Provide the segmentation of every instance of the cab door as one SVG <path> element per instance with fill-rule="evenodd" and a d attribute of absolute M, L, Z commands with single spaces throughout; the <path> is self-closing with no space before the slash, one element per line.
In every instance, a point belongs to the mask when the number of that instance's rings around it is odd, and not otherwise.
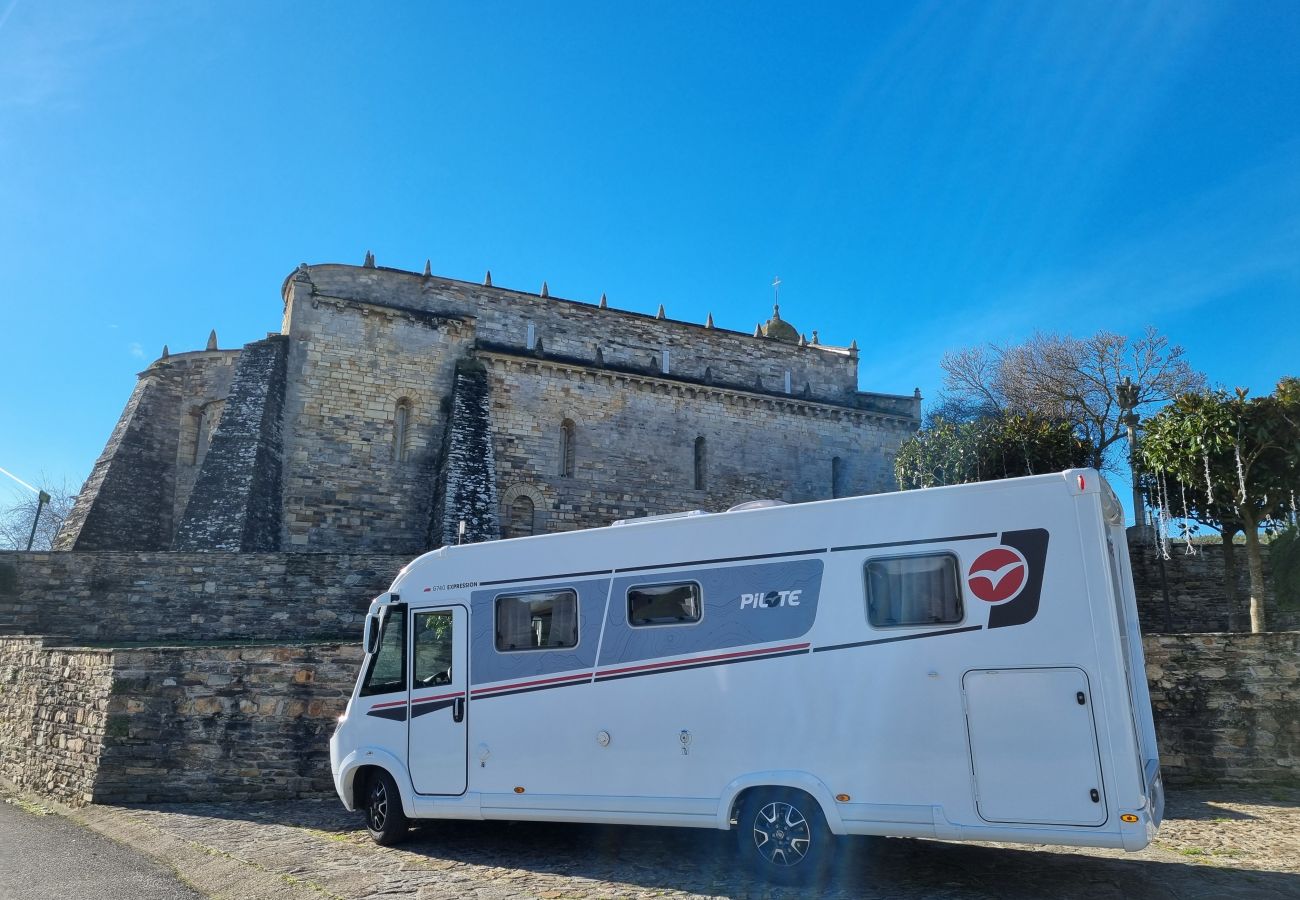
<path fill-rule="evenodd" d="M 467 721 L 468 611 L 463 605 L 415 609 L 411 618 L 411 660 L 410 715 L 408 727 L 408 766 L 416 793 L 430 795 L 458 795 L 465 792 L 467 785 L 468 734 Z"/>

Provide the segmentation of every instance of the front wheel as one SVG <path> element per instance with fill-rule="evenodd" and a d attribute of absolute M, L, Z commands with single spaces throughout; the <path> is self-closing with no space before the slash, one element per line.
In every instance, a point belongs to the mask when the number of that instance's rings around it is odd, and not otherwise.
<path fill-rule="evenodd" d="M 827 826 L 819 805 L 810 795 L 798 790 L 774 788 L 755 790 L 748 794 L 741 806 L 738 818 L 737 837 L 740 854 L 750 868 L 769 880 L 786 884 L 802 884 L 825 875 L 829 867 L 834 849 L 834 837 Z"/>
<path fill-rule="evenodd" d="M 367 784 L 365 812 L 367 829 L 375 843 L 386 846 L 398 843 L 405 838 L 408 832 L 408 820 L 403 810 L 401 798 L 395 783 L 389 773 L 383 770 L 374 770 Z"/>

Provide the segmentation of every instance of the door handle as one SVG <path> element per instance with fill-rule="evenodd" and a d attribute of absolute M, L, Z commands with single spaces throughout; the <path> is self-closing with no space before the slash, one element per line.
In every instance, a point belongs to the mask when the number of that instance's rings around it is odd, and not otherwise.
<path fill-rule="evenodd" d="M 452 708 L 453 712 L 453 721 L 458 723 L 464 720 L 465 705 L 465 701 L 463 697 L 454 700 Z"/>

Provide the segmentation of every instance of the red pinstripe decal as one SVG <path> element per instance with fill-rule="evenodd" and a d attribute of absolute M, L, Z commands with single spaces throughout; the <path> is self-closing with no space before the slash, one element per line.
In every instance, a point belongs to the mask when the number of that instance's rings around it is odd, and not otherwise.
<path fill-rule="evenodd" d="M 678 666 L 696 664 L 704 662 L 739 658 L 781 652 L 806 649 L 810 647 L 810 643 L 792 644 L 747 651 L 740 651 L 729 653 L 667 661 L 613 669 L 603 669 L 596 672 L 597 677 Z"/>
<path fill-rule="evenodd" d="M 446 699 L 450 699 L 462 697 L 466 693 L 463 691 L 439 695 L 435 695 L 412 699 L 412 705 Z"/>
<path fill-rule="evenodd" d="M 540 679 L 481 688 L 475 688 L 473 692 L 475 695 L 486 694 L 499 691 L 516 689 L 525 687 L 569 681 L 587 680 L 592 677 L 592 672 L 584 672 L 577 675 L 558 676 L 554 678 Z"/>

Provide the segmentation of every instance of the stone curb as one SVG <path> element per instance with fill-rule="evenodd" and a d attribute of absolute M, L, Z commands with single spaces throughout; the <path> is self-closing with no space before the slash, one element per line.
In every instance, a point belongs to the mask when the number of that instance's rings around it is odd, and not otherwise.
<path fill-rule="evenodd" d="M 0 792 L 52 812 L 149 857 L 174 871 L 180 880 L 212 900 L 264 900 L 268 897 L 287 900 L 343 900 L 339 896 L 321 887 L 272 872 L 255 863 L 195 842 L 179 838 L 133 817 L 118 807 L 94 805 L 74 809 L 52 799 L 22 791 L 6 780 L 0 779 Z"/>

